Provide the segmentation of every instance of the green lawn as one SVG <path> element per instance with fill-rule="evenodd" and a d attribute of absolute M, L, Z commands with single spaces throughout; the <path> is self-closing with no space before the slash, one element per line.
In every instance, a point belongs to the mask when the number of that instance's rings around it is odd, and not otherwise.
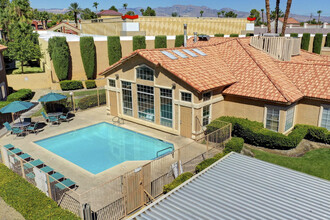
<path fill-rule="evenodd" d="M 45 110 L 42 106 L 42 108 L 33 114 L 32 117 L 36 117 L 41 116 L 43 115 L 40 113 L 44 111 L 45 113 Z"/>
<path fill-rule="evenodd" d="M 45 71 L 40 67 L 23 66 L 24 73 L 23 74 L 30 73 L 44 73 Z M 16 63 L 16 69 L 8 70 L 6 70 L 6 73 L 9 74 L 22 74 L 22 73 L 21 68 L 21 64 L 18 60 Z"/>
<path fill-rule="evenodd" d="M 315 176 L 325 179 L 330 180 L 330 149 L 316 149 L 318 150 L 313 150 L 305 154 L 304 156 L 295 158 L 296 157 L 288 157 L 270 153 L 258 150 L 252 150 L 256 158 L 272 163 L 289 168 L 302 172 Z"/>
<path fill-rule="evenodd" d="M 79 91 L 73 92 L 74 94 L 74 96 L 84 96 L 91 95 L 95 95 L 97 94 L 97 90 L 88 90 L 84 91 Z M 105 89 L 100 89 L 99 92 L 99 94 L 101 94 L 105 93 Z M 70 96 L 69 93 L 70 92 L 63 92 L 62 94 L 67 96 L 68 97 Z"/>

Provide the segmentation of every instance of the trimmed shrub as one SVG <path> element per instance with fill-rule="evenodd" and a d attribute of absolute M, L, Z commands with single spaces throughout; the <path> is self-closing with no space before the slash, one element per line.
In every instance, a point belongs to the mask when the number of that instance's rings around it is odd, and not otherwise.
<path fill-rule="evenodd" d="M 176 35 L 175 42 L 175 47 L 179 47 L 183 46 L 184 42 L 184 35 Z"/>
<path fill-rule="evenodd" d="M 169 192 L 175 188 L 180 185 L 184 182 L 189 179 L 193 176 L 193 174 L 189 172 L 185 172 L 180 175 L 175 179 L 170 184 L 164 185 L 163 189 L 163 193 L 165 194 Z"/>
<path fill-rule="evenodd" d="M 22 89 L 18 90 L 18 91 L 11 94 L 7 97 L 7 101 L 11 102 L 16 101 L 21 101 L 28 100 L 32 99 L 33 95 L 33 93 L 31 89 Z"/>
<path fill-rule="evenodd" d="M 68 76 L 70 60 L 71 59 L 70 54 L 69 47 L 66 41 L 66 37 L 53 37 L 49 44 L 48 45 L 48 50 L 53 61 L 53 65 L 55 70 L 55 72 L 60 81 L 62 80 L 66 80 Z"/>
<path fill-rule="evenodd" d="M 122 57 L 121 45 L 120 41 L 120 37 L 118 36 L 108 36 L 107 41 L 108 47 L 108 51 L 109 65 L 111 65 L 115 63 L 121 59 Z"/>
<path fill-rule="evenodd" d="M 80 48 L 81 56 L 85 72 L 86 75 L 88 79 L 92 79 L 95 77 L 96 57 L 96 51 L 93 37 L 80 37 Z"/>
<path fill-rule="evenodd" d="M 26 219 L 68 219 L 77 220 L 81 218 L 68 211 L 60 208 L 57 203 L 48 197 L 41 191 L 2 164 L 0 164 L 0 196 L 7 204 L 11 206 L 20 213 Z"/>
<path fill-rule="evenodd" d="M 195 168 L 195 172 L 198 173 L 205 169 L 220 159 L 227 154 L 223 153 L 219 153 L 217 154 L 213 157 L 205 160 L 198 164 Z"/>
<path fill-rule="evenodd" d="M 301 42 L 301 49 L 303 49 L 307 51 L 308 51 L 309 47 L 310 39 L 310 33 L 303 33 L 302 39 Z"/>
<path fill-rule="evenodd" d="M 96 85 L 95 80 L 86 80 L 85 83 L 85 87 L 88 89 L 96 88 Z"/>
<path fill-rule="evenodd" d="M 0 109 L 6 106 L 12 102 L 9 101 L 0 101 Z"/>
<path fill-rule="evenodd" d="M 290 37 L 298 37 L 298 33 L 290 33 Z"/>
<path fill-rule="evenodd" d="M 145 36 L 133 36 L 133 51 L 140 49 L 145 49 L 146 47 L 146 45 Z"/>
<path fill-rule="evenodd" d="M 239 35 L 237 34 L 230 34 L 230 37 L 239 37 Z"/>
<path fill-rule="evenodd" d="M 325 45 L 323 46 L 327 47 L 330 47 L 330 33 L 328 33 L 326 37 Z"/>
<path fill-rule="evenodd" d="M 61 81 L 60 84 L 62 90 L 73 90 L 82 89 L 83 87 L 83 85 L 81 81 L 75 80 L 63 80 L 65 81 Z"/>
<path fill-rule="evenodd" d="M 167 37 L 164 35 L 159 35 L 161 36 L 156 36 L 155 39 L 155 48 L 167 48 Z"/>
<path fill-rule="evenodd" d="M 213 36 L 218 37 L 224 37 L 224 34 L 216 34 Z"/>
<path fill-rule="evenodd" d="M 81 109 L 85 109 L 97 106 L 98 104 L 97 95 L 92 95 L 85 97 L 79 100 L 78 107 Z M 106 103 L 106 97 L 105 93 L 101 93 L 103 94 L 100 94 L 99 101 L 100 105 L 102 105 Z"/>
<path fill-rule="evenodd" d="M 226 154 L 227 154 L 233 151 L 239 153 L 240 153 L 243 147 L 244 143 L 244 139 L 242 138 L 236 137 L 232 137 L 232 139 L 228 142 L 226 143 L 223 153 Z"/>
<path fill-rule="evenodd" d="M 305 139 L 306 139 L 317 142 L 324 142 L 322 143 L 330 144 L 330 132 L 325 128 L 321 127 L 307 126 L 308 131 L 306 137 L 305 135 Z"/>
<path fill-rule="evenodd" d="M 255 35 L 252 33 L 248 33 L 247 32 L 246 37 L 253 36 Z"/>
<path fill-rule="evenodd" d="M 323 35 L 322 33 L 317 33 L 316 35 L 315 33 L 313 44 L 313 52 L 319 54 L 320 54 L 322 45 L 322 41 Z"/>

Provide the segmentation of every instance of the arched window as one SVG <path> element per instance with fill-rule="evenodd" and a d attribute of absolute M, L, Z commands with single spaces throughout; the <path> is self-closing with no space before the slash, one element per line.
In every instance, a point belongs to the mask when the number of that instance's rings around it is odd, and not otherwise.
<path fill-rule="evenodd" d="M 140 79 L 144 80 L 153 81 L 154 79 L 154 71 L 150 68 L 146 66 L 141 66 L 143 67 L 139 67 L 136 69 L 137 73 L 137 78 Z"/>

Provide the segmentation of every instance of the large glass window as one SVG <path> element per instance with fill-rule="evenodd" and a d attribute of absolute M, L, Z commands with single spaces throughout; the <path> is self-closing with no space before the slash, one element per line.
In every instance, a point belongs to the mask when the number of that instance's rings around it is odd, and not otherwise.
<path fill-rule="evenodd" d="M 154 88 L 149 86 L 141 85 L 137 85 L 138 105 L 138 117 L 144 120 L 154 122 Z"/>
<path fill-rule="evenodd" d="M 182 101 L 191 102 L 192 101 L 192 97 L 191 93 L 183 92 L 181 92 L 181 99 Z"/>
<path fill-rule="evenodd" d="M 207 101 L 211 99 L 211 92 L 206 92 L 208 93 L 203 93 L 203 101 Z"/>
<path fill-rule="evenodd" d="M 172 90 L 170 89 L 162 89 L 161 87 L 160 92 L 160 97 L 161 113 L 161 117 L 160 121 L 161 125 L 167 126 L 168 127 L 172 127 L 172 120 L 173 116 L 172 111 Z"/>
<path fill-rule="evenodd" d="M 205 126 L 209 124 L 210 116 L 210 105 L 206 105 L 208 106 L 204 106 L 203 109 L 203 126 Z"/>
<path fill-rule="evenodd" d="M 137 78 L 140 79 L 152 81 L 154 80 L 154 77 L 153 70 L 149 68 L 144 66 L 145 67 L 140 67 L 136 69 L 137 73 Z"/>
<path fill-rule="evenodd" d="M 290 130 L 288 129 L 292 128 L 294 119 L 294 107 L 290 108 L 286 113 L 286 118 L 285 127 L 285 131 Z"/>
<path fill-rule="evenodd" d="M 268 107 L 267 107 L 266 124 L 266 128 L 270 130 L 275 131 L 277 132 L 279 127 L 279 116 L 280 110 L 276 108 Z"/>
<path fill-rule="evenodd" d="M 116 87 L 116 81 L 114 79 L 110 79 L 108 80 L 109 82 L 109 86 L 112 87 Z"/>
<path fill-rule="evenodd" d="M 324 127 L 328 129 L 329 131 L 330 129 L 330 107 L 323 107 L 322 116 L 321 123 L 321 127 Z"/>
<path fill-rule="evenodd" d="M 133 115 L 132 95 L 132 93 L 131 83 L 123 81 L 122 84 L 122 89 L 123 107 L 123 114 L 131 116 Z"/>

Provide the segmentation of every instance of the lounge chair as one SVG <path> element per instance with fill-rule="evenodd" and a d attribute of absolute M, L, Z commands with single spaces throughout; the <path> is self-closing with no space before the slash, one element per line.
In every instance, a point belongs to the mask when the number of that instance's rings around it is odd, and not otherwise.
<path fill-rule="evenodd" d="M 49 121 L 49 117 L 47 116 L 46 115 L 44 112 L 41 112 L 42 115 L 46 121 L 47 123 Z"/>
<path fill-rule="evenodd" d="M 51 174 L 55 173 L 54 172 L 53 168 L 52 168 L 48 166 L 43 166 L 45 167 L 40 168 L 40 170 L 50 175 Z"/>
<path fill-rule="evenodd" d="M 30 164 L 38 168 L 42 167 L 43 165 L 44 167 L 44 162 L 39 159 L 36 160 L 32 161 L 31 160 Z"/>
<path fill-rule="evenodd" d="M 62 122 L 63 121 L 69 122 L 69 112 L 66 112 L 68 113 L 59 116 L 59 118 Z"/>
<path fill-rule="evenodd" d="M 49 123 L 50 121 L 53 125 L 56 124 L 60 124 L 59 119 L 58 117 L 53 116 L 49 116 Z"/>
<path fill-rule="evenodd" d="M 21 129 L 17 127 L 13 127 L 12 129 L 12 133 L 15 134 L 16 134 L 17 138 L 19 136 L 23 136 L 25 134 L 24 130 Z"/>
<path fill-rule="evenodd" d="M 31 123 L 32 122 L 31 118 L 24 118 L 23 121 L 26 122 L 30 122 Z"/>
<path fill-rule="evenodd" d="M 75 188 L 76 184 L 76 183 L 69 179 L 66 179 L 61 182 L 56 184 L 55 183 L 55 187 L 56 187 L 62 190 L 66 188 Z"/>
<path fill-rule="evenodd" d="M 23 153 L 21 149 L 17 148 L 16 148 L 12 150 L 11 151 L 11 152 L 17 155 L 19 155 Z"/>
<path fill-rule="evenodd" d="M 27 127 L 26 130 L 27 131 L 31 133 L 33 133 L 37 134 L 38 132 L 38 122 L 34 123 L 34 124 Z"/>
<path fill-rule="evenodd" d="M 11 144 L 4 145 L 4 148 L 8 149 L 6 150 L 11 150 L 15 148 L 12 144 Z"/>
<path fill-rule="evenodd" d="M 9 130 L 12 134 L 12 128 L 8 122 L 3 123 L 3 124 L 6 128 L 8 132 Z"/>
<path fill-rule="evenodd" d="M 49 176 L 51 177 L 49 177 L 50 183 L 51 183 L 55 181 L 60 181 L 64 179 L 64 175 L 58 172 L 55 173 Z"/>
<path fill-rule="evenodd" d="M 19 157 L 24 160 L 28 161 L 30 158 L 31 160 L 31 156 L 29 154 L 25 153 L 18 156 Z"/>

